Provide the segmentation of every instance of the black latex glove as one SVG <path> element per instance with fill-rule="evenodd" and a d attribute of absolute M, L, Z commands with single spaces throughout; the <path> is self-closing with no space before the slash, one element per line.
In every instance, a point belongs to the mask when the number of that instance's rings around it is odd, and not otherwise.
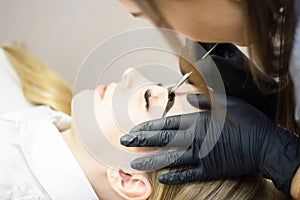
<path fill-rule="evenodd" d="M 227 95 L 237 97 L 242 99 L 246 101 L 258 109 L 266 115 L 272 120 L 276 119 L 275 118 L 277 97 L 277 93 L 270 93 L 266 94 L 259 89 L 254 81 L 249 68 L 249 63 L 251 62 L 235 45 L 227 43 L 223 43 L 225 44 L 220 44 L 209 54 L 214 61 L 219 70 L 222 77 Z M 268 89 L 273 90 L 278 88 L 277 83 L 273 80 L 266 81 L 262 81 L 263 86 Z M 214 46 L 214 44 L 206 43 L 198 43 L 207 51 Z M 209 66 L 205 70 L 206 76 L 214 76 L 213 72 Z M 255 71 L 259 74 L 260 80 L 265 79 L 264 75 L 258 70 Z M 206 67 L 204 66 L 200 66 L 201 68 Z"/>
<path fill-rule="evenodd" d="M 167 167 L 194 166 L 187 169 L 167 173 L 160 176 L 159 181 L 165 184 L 177 184 L 199 180 L 224 178 L 251 174 L 260 173 L 265 177 L 271 179 L 278 188 L 289 195 L 291 181 L 300 163 L 300 144 L 299 139 L 289 132 L 279 127 L 261 112 L 249 104 L 242 100 L 234 98 L 227 98 L 227 110 L 227 118 L 218 141 L 208 155 L 203 158 L 199 158 L 199 150 L 206 135 L 207 130 L 211 117 L 211 113 L 218 111 L 212 110 L 178 116 L 173 116 L 157 120 L 146 122 L 136 127 L 128 134 L 121 138 L 121 144 L 129 147 L 140 146 L 165 146 L 177 134 L 177 140 L 176 144 L 179 146 L 192 138 L 192 143 L 181 157 L 182 151 L 170 151 L 161 155 L 151 156 L 136 159 L 132 163 L 132 167 L 139 170 L 145 170 L 158 169 L 161 164 L 172 159 L 172 163 Z M 207 104 L 205 97 L 201 95 L 188 95 L 188 101 L 193 104 Z M 220 127 L 218 120 L 214 120 L 214 127 Z M 183 128 L 177 132 L 179 125 Z M 196 133 L 195 137 L 192 136 Z"/>

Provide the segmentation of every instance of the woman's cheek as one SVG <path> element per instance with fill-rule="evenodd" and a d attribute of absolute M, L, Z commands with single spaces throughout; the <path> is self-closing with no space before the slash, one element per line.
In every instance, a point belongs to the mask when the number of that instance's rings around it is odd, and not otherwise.
<path fill-rule="evenodd" d="M 145 106 L 141 105 L 139 106 L 138 104 L 130 103 L 129 107 L 128 108 L 129 117 L 133 124 L 136 125 L 146 121 L 150 119 L 149 118 L 147 110 Z"/>
<path fill-rule="evenodd" d="M 167 102 L 166 100 L 164 100 L 160 101 L 160 102 L 153 105 L 151 105 L 151 106 L 148 113 L 149 115 L 149 119 L 153 119 L 151 120 L 162 118 L 164 112 L 166 108 Z"/>
<path fill-rule="evenodd" d="M 99 128 L 99 134 L 103 134 L 108 141 L 113 145 L 118 148 L 121 148 L 121 145 L 119 143 L 120 137 L 125 134 L 119 128 L 117 120 L 113 113 L 112 108 L 109 103 L 107 104 L 100 102 L 104 104 L 99 104 L 95 106 L 96 118 Z"/>

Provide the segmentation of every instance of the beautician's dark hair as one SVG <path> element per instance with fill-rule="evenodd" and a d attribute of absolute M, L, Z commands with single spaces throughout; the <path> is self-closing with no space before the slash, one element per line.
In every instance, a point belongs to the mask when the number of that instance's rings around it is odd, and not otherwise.
<path fill-rule="evenodd" d="M 244 0 L 243 2 L 245 17 L 247 25 L 247 35 L 248 41 L 252 44 L 249 49 L 249 55 L 262 70 L 271 78 L 279 78 L 279 91 L 276 115 L 276 121 L 282 126 L 299 134 L 300 132 L 294 119 L 294 111 L 295 105 L 293 89 L 293 85 L 288 71 L 290 58 L 294 37 L 296 21 L 294 4 L 294 0 Z M 251 70 L 254 78 L 260 89 L 266 92 L 273 92 L 263 87 L 253 70 L 255 66 L 251 66 Z"/>

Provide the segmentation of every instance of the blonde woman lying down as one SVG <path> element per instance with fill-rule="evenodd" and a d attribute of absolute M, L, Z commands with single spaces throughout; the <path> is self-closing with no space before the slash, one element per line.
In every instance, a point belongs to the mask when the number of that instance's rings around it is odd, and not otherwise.
<path fill-rule="evenodd" d="M 111 200 L 126 199 L 151 199 L 155 200 L 160 199 L 170 200 L 177 199 L 191 200 L 206 199 L 279 199 L 283 198 L 268 181 L 257 175 L 212 181 L 204 181 L 180 185 L 163 185 L 158 182 L 158 176 L 167 169 L 146 173 L 129 173 L 119 169 L 111 169 L 104 166 L 91 157 L 81 143 L 77 134 L 73 131 L 70 121 L 70 104 L 72 96 L 71 91 L 65 83 L 41 62 L 23 48 L 15 46 L 5 46 L 0 51 L 1 79 L 7 85 L 0 87 L 3 97 L 0 109 L 0 144 L 0 199 L 107 199 Z M 146 79 L 138 71 L 131 69 L 124 72 L 122 79 L 119 83 L 111 83 L 105 89 L 100 85 L 95 91 L 95 106 L 98 120 L 103 131 L 117 146 L 122 132 L 114 122 L 111 109 L 112 95 L 119 86 L 123 88 L 122 92 L 130 93 L 133 85 L 140 79 Z M 167 88 L 154 83 L 141 87 L 136 91 L 128 106 L 129 115 L 133 117 L 134 122 L 138 123 L 149 120 L 151 107 L 159 105 L 165 107 L 167 100 Z M 168 115 L 181 114 L 175 97 L 175 102 Z M 175 95 L 187 95 L 184 91 Z M 190 108 L 196 112 L 197 108 Z"/>

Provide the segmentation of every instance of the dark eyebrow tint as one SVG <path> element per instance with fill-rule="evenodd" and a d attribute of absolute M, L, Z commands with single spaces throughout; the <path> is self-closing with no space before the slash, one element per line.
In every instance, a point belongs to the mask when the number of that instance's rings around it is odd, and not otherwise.
<path fill-rule="evenodd" d="M 175 93 L 173 92 L 171 92 L 172 87 L 167 88 L 168 90 L 168 101 L 162 116 L 163 117 L 166 115 L 173 106 L 175 101 Z M 164 87 L 162 83 L 157 83 L 158 86 L 160 86 Z"/>
<path fill-rule="evenodd" d="M 167 113 L 173 106 L 175 101 L 175 93 L 173 92 L 171 92 L 172 87 L 169 87 L 168 90 L 168 101 L 162 117 L 164 117 Z"/>

